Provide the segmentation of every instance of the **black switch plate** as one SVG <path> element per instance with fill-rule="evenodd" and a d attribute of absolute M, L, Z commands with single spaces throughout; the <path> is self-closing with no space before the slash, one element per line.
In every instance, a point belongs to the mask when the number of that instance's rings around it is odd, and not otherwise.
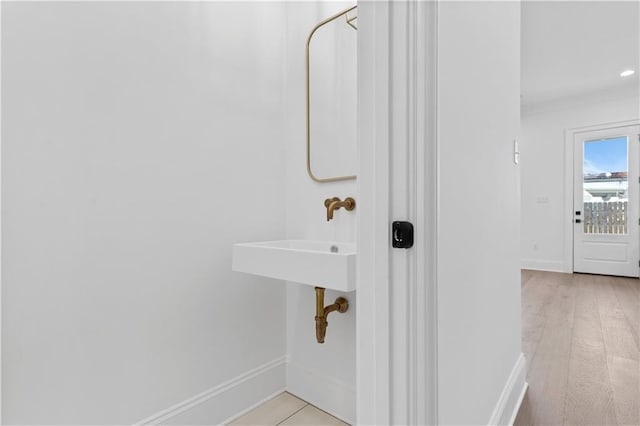
<path fill-rule="evenodd" d="M 397 248 L 402 248 L 407 249 L 412 247 L 414 243 L 414 228 L 412 223 L 403 221 L 394 221 L 392 224 L 392 247 Z"/>

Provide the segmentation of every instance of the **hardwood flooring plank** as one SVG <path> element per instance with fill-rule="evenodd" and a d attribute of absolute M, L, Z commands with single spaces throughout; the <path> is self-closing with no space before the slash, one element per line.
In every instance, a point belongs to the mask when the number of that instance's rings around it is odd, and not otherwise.
<path fill-rule="evenodd" d="M 539 351 L 535 357 L 544 361 L 539 364 L 544 367 L 545 380 L 541 395 L 547 402 L 542 410 L 534 410 L 541 415 L 541 424 L 560 424 L 564 416 L 565 395 L 567 391 L 568 377 L 574 319 L 576 286 L 561 285 L 547 314 L 548 319 L 545 328 L 544 339 L 539 347 Z"/>
<path fill-rule="evenodd" d="M 523 350 L 528 359 L 532 359 L 536 353 L 537 347 L 543 335 L 548 318 L 548 312 L 554 310 L 552 305 L 562 284 L 562 280 L 556 276 L 567 274 L 546 273 L 536 272 L 528 281 L 522 292 Z"/>
<path fill-rule="evenodd" d="M 606 351 L 608 355 L 634 360 L 638 360 L 640 355 L 636 341 L 627 321 L 623 319 L 611 317 L 604 315 L 601 320 Z"/>
<path fill-rule="evenodd" d="M 565 274 L 523 270 L 521 287 L 522 291 L 523 351 L 527 360 L 529 389 L 514 424 L 519 425 L 606 425 L 611 424 L 640 425 L 640 348 L 639 339 L 640 317 L 640 281 L 636 279 L 580 274 Z"/>
<path fill-rule="evenodd" d="M 531 401 L 530 393 L 528 391 L 523 400 L 521 406 L 514 422 L 514 426 L 526 426 L 535 424 L 533 419 L 532 414 L 531 408 L 533 404 Z"/>
<path fill-rule="evenodd" d="M 607 370 L 603 344 L 599 342 L 583 340 L 579 340 L 574 343 L 569 365 L 569 378 L 567 386 L 564 415 L 564 424 L 573 425 L 616 425 L 617 421 L 612 392 Z"/>
<path fill-rule="evenodd" d="M 545 321 L 539 343 L 534 353 L 525 352 L 528 362 L 529 391 L 527 396 L 529 407 L 526 424 L 561 424 L 563 420 L 569 358 L 571 343 L 571 332 L 574 314 L 575 296 L 576 289 L 571 280 L 561 279 L 554 275 L 545 274 L 545 278 L 549 280 L 546 284 L 555 290 L 551 295 L 542 292 L 548 299 L 545 304 L 545 310 L 540 312 L 544 315 Z M 537 304 L 533 303 L 523 308 L 523 312 L 531 309 Z"/>
<path fill-rule="evenodd" d="M 613 402 L 613 397 L 607 368 L 605 346 L 602 331 L 598 301 L 598 294 L 602 286 L 597 277 L 586 275 L 581 275 L 577 283 L 576 303 L 567 388 L 564 417 L 564 424 L 581 425 L 593 424 L 602 425 L 617 424 Z"/>
<path fill-rule="evenodd" d="M 546 310 L 557 290 L 549 286 L 538 286 L 540 289 L 533 289 L 525 293 L 525 297 L 529 300 L 536 300 L 528 306 L 523 306 L 522 318 L 523 326 L 522 330 L 523 348 L 524 353 L 531 357 L 535 354 L 538 345 L 542 337 L 547 320 Z"/>
<path fill-rule="evenodd" d="M 613 393 L 613 398 L 616 415 L 620 425 L 640 425 L 640 361 L 612 356 L 607 356 L 607 362 Z"/>
<path fill-rule="evenodd" d="M 523 285 L 534 275 L 534 271 L 530 270 L 522 269 L 521 272 L 521 285 Z"/>
<path fill-rule="evenodd" d="M 522 352 L 528 355 L 527 359 L 532 358 L 536 351 L 539 342 L 543 333 L 546 320 L 546 316 L 535 314 L 530 314 L 525 318 L 523 318 L 523 324 L 522 335 Z"/>
<path fill-rule="evenodd" d="M 620 309 L 623 313 L 626 319 L 636 345 L 640 349 L 640 294 L 637 289 L 640 288 L 640 281 L 635 279 L 617 278 L 619 279 L 612 279 L 609 283 L 610 287 L 612 288 Z"/>

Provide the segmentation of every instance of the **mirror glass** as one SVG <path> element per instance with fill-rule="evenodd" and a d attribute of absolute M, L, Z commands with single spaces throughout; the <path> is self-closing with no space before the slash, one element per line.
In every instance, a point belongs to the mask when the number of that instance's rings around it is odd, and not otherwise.
<path fill-rule="evenodd" d="M 344 177 L 355 178 L 357 157 L 357 30 L 346 21 L 357 17 L 357 9 L 345 14 L 341 15 L 318 28 L 311 37 L 309 44 L 309 112 L 309 148 L 311 173 L 316 180 L 331 179 Z M 357 27 L 357 20 L 353 19 L 350 23 Z"/>

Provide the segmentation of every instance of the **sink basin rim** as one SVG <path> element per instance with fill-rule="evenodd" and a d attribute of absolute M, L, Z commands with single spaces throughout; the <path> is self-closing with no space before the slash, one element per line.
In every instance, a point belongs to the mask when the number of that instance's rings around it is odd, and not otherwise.
<path fill-rule="evenodd" d="M 266 249 L 287 250 L 314 253 L 319 253 L 333 255 L 353 255 L 357 254 L 356 249 L 356 244 L 348 242 L 341 242 L 318 240 L 305 240 L 297 239 L 295 240 L 279 240 L 241 243 L 234 244 L 238 246 L 249 247 L 261 247 Z M 311 245 L 316 245 L 326 247 L 330 247 L 326 250 L 322 250 L 308 247 Z M 331 252 L 330 249 L 331 246 L 338 246 L 339 250 L 338 252 Z M 291 243 L 295 244 L 299 244 L 302 246 L 292 246 Z"/>
<path fill-rule="evenodd" d="M 356 284 L 356 245 L 352 243 L 311 240 L 276 240 L 272 241 L 259 241 L 233 244 L 232 270 L 255 275 L 346 292 L 354 291 Z M 336 253 L 330 251 L 331 245 L 336 245 L 343 250 L 350 250 Z"/>

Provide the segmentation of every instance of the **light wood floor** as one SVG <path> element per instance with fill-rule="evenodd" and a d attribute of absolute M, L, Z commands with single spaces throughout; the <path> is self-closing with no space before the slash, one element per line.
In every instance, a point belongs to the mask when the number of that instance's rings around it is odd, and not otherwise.
<path fill-rule="evenodd" d="M 523 349 L 527 360 L 529 388 L 514 425 L 640 425 L 640 281 L 635 279 L 590 275 L 526 271 L 522 271 Z"/>

